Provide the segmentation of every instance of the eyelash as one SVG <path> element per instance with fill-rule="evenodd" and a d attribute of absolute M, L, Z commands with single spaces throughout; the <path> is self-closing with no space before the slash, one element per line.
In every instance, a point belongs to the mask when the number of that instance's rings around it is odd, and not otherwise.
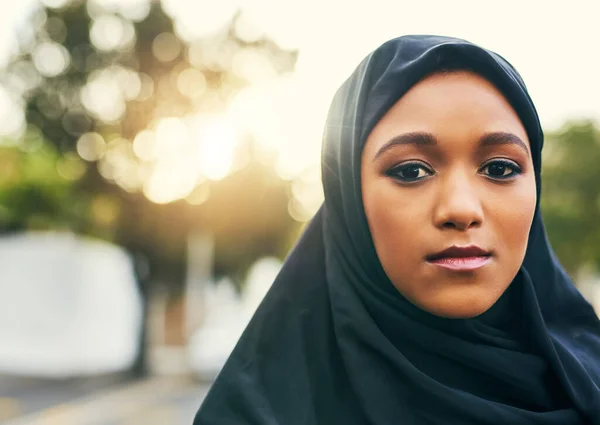
<path fill-rule="evenodd" d="M 408 162 L 393 167 L 386 172 L 386 175 L 404 184 L 411 184 L 419 182 L 436 173 L 421 162 Z M 491 165 L 501 165 L 513 171 L 510 174 L 501 176 L 494 176 L 486 175 L 487 178 L 494 181 L 504 181 L 512 179 L 521 174 L 522 174 L 522 170 L 515 162 L 503 159 L 495 159 L 489 161 L 480 168 L 481 171 L 487 168 Z M 414 169 L 424 170 L 429 173 L 429 176 L 416 177 L 411 179 L 403 178 L 399 174 L 403 171 Z"/>
<path fill-rule="evenodd" d="M 386 172 L 386 175 L 402 183 L 409 184 L 418 182 L 422 180 L 428 176 L 410 179 L 402 178 L 399 174 L 404 171 L 417 168 L 418 169 L 426 170 L 431 175 L 436 174 L 430 168 L 419 162 L 409 162 L 394 166 Z"/>
<path fill-rule="evenodd" d="M 521 174 L 522 174 L 522 171 L 518 164 L 515 163 L 515 162 L 503 159 L 495 159 L 491 160 L 482 167 L 483 170 L 493 164 L 498 164 L 508 168 L 512 170 L 511 174 L 504 176 L 485 176 L 493 180 L 502 181 L 512 179 Z"/>

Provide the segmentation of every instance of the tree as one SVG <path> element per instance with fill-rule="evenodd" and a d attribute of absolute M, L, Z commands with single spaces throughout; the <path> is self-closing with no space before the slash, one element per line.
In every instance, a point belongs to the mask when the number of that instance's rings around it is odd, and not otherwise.
<path fill-rule="evenodd" d="M 71 176 L 55 172 L 52 190 L 49 182 L 34 187 L 26 180 L 0 190 L 4 230 L 30 229 L 42 212 L 45 228 L 64 228 L 113 241 L 149 262 L 150 270 L 149 281 L 160 281 L 177 290 L 183 282 L 187 234 L 198 228 L 213 233 L 216 241 L 216 272 L 241 277 L 251 262 L 262 255 L 285 255 L 289 235 L 297 226 L 287 212 L 289 184 L 279 179 L 270 166 L 252 156 L 253 139 L 246 137 L 238 154 L 246 153 L 246 163 L 220 181 L 198 182 L 203 204 L 195 205 L 180 199 L 152 202 L 141 192 L 145 179 L 138 177 L 153 165 L 134 149 L 133 140 L 162 120 L 171 125 L 191 113 L 212 114 L 223 112 L 231 98 L 251 82 L 241 73 L 236 71 L 232 59 L 239 51 L 261 57 L 276 75 L 292 71 L 297 53 L 284 51 L 268 39 L 244 40 L 235 31 L 238 14 L 229 25 L 202 40 L 183 41 L 174 30 L 173 22 L 157 2 L 149 2 L 149 10 L 133 13 L 81 0 L 71 0 L 58 9 L 44 8 L 33 14 L 21 40 L 21 54 L 10 63 L 4 74 L 4 84 L 20 91 L 26 103 L 27 135 L 34 134 L 42 138 L 43 150 L 11 148 L 2 152 L 0 160 L 12 162 L 15 155 L 27 162 L 40 162 L 51 168 L 71 167 Z M 175 164 L 165 175 L 177 171 Z"/>
<path fill-rule="evenodd" d="M 574 277 L 582 267 L 590 267 L 596 271 L 600 269 L 600 132 L 592 121 L 567 123 L 559 132 L 547 134 L 544 154 L 542 209 L 550 241 L 560 260 L 570 274 Z"/>

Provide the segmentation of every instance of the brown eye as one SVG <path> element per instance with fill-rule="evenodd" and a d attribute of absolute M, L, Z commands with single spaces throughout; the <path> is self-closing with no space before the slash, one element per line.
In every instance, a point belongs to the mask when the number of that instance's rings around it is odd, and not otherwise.
<path fill-rule="evenodd" d="M 508 179 L 512 178 L 522 173 L 522 172 L 518 165 L 510 161 L 502 160 L 497 160 L 486 164 L 483 168 L 484 174 L 488 177 L 499 180 Z"/>
<path fill-rule="evenodd" d="M 431 170 L 420 163 L 410 163 L 397 166 L 389 170 L 386 174 L 391 177 L 401 182 L 408 183 L 415 182 L 423 179 L 429 176 L 435 174 Z"/>

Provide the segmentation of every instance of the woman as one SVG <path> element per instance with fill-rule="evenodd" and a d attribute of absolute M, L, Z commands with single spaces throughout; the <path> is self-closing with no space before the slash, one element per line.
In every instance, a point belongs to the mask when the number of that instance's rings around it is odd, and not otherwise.
<path fill-rule="evenodd" d="M 325 201 L 292 253 L 198 412 L 195 425 L 256 424 L 600 424 L 600 325 L 592 308 L 576 290 L 554 256 L 546 238 L 539 207 L 542 134 L 536 110 L 517 71 L 499 55 L 462 40 L 433 36 L 408 36 L 388 41 L 367 57 L 335 95 L 326 124 L 322 161 Z"/>

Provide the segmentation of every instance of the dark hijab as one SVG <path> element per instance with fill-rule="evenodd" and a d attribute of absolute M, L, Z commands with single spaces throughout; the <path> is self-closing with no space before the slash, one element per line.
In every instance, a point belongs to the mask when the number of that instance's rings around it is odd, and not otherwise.
<path fill-rule="evenodd" d="M 367 56 L 334 97 L 327 120 L 323 143 L 322 168 L 325 202 L 306 229 L 210 391 L 196 417 L 194 425 L 395 424 L 600 424 L 600 325 L 593 309 L 580 295 L 556 259 L 547 240 L 539 208 L 542 134 L 536 110 L 517 71 L 500 56 L 463 40 L 434 36 L 407 36 L 389 41 Z M 490 310 L 474 319 L 443 319 L 413 306 L 395 288 L 385 274 L 375 252 L 363 208 L 360 183 L 361 155 L 367 135 L 390 107 L 417 82 L 433 72 L 458 67 L 475 71 L 493 83 L 513 106 L 528 133 L 536 175 L 538 201 L 524 262 L 508 290 Z"/>

